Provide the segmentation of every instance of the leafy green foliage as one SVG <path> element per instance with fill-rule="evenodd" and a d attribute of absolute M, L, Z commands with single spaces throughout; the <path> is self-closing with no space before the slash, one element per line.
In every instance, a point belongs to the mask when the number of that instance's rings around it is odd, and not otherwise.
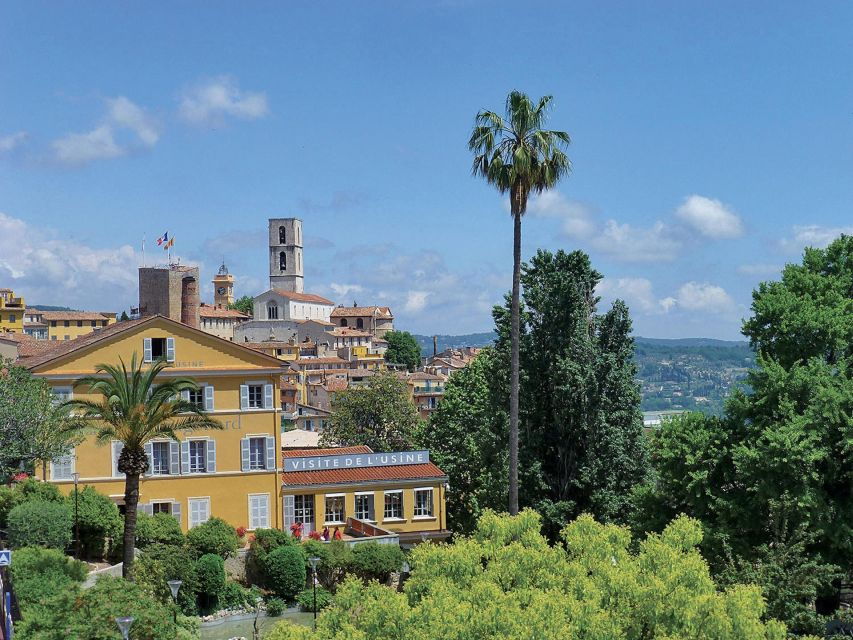
<path fill-rule="evenodd" d="M 232 303 L 228 305 L 228 309 L 233 309 L 250 316 L 253 316 L 253 304 L 254 306 L 253 298 L 247 295 L 245 295 L 238 298 Z"/>
<path fill-rule="evenodd" d="M 218 604 L 221 609 L 242 609 L 251 607 L 253 602 L 253 595 L 251 590 L 232 580 L 227 580 L 218 594 Z"/>
<path fill-rule="evenodd" d="M 314 612 L 314 590 L 311 586 L 300 592 L 297 596 L 296 600 L 302 610 L 308 612 Z M 316 604 L 318 612 L 327 608 L 332 604 L 333 596 L 331 592 L 321 586 L 317 586 L 316 591 Z"/>
<path fill-rule="evenodd" d="M 413 371 L 419 367 L 421 362 L 421 349 L 419 344 L 415 337 L 409 332 L 395 330 L 385 334 L 384 339 L 389 343 L 384 357 L 386 362 L 396 364 L 404 364 L 409 371 Z"/>
<path fill-rule="evenodd" d="M 12 508 L 27 501 L 35 500 L 45 502 L 54 502 L 61 503 L 65 499 L 56 485 L 38 481 L 32 478 L 28 478 L 23 481 L 15 483 L 10 486 L 0 486 L 0 529 L 5 529 L 8 524 L 8 515 Z"/>
<path fill-rule="evenodd" d="M 203 610 L 207 611 L 215 610 L 217 602 L 218 595 L 225 585 L 225 578 L 224 561 L 222 557 L 213 553 L 209 553 L 201 556 L 196 562 L 196 573 L 198 577 L 198 590 L 203 602 Z"/>
<path fill-rule="evenodd" d="M 317 571 L 318 582 L 328 589 L 334 590 L 346 574 L 352 570 L 353 560 L 353 548 L 342 541 L 333 540 L 327 543 L 309 539 L 302 542 L 302 548 L 306 559 L 312 557 L 319 557 L 320 561 Z"/>
<path fill-rule="evenodd" d="M 299 543 L 289 532 L 277 529 L 257 529 L 254 533 L 254 538 L 250 544 L 249 553 L 247 559 L 247 576 L 250 582 L 266 587 L 266 559 L 269 553 L 280 546 L 297 546 Z"/>
<path fill-rule="evenodd" d="M 72 513 L 65 503 L 34 500 L 22 503 L 12 509 L 8 516 L 8 539 L 12 548 L 31 547 L 39 546 L 64 550 L 70 543 L 72 539 Z"/>
<path fill-rule="evenodd" d="M 281 615 L 287 607 L 286 601 L 276 597 L 272 597 L 267 599 L 265 604 L 266 612 L 269 616 L 276 617 Z"/>
<path fill-rule="evenodd" d="M 758 587 L 735 585 L 719 592 L 697 547 L 703 532 L 697 521 L 682 516 L 674 521 L 660 534 L 649 535 L 633 552 L 631 536 L 626 527 L 598 523 L 587 514 L 561 529 L 562 545 L 551 546 L 540 533 L 540 516 L 527 509 L 514 518 L 486 512 L 473 536 L 450 544 L 420 544 L 410 554 L 412 573 L 401 594 L 377 583 L 348 579 L 338 588 L 333 605 L 319 616 L 316 633 L 308 633 L 280 623 L 268 637 L 274 640 L 358 638 L 362 640 L 453 638 L 624 638 L 628 640 L 676 638 L 713 638 L 717 640 L 784 640 L 785 625 L 774 621 L 762 622 L 765 607 Z"/>
<path fill-rule="evenodd" d="M 197 624 L 190 624 L 196 634 L 186 628 L 174 626 L 171 610 L 150 597 L 140 586 L 120 578 L 101 577 L 92 588 L 86 590 L 68 589 L 50 600 L 49 605 L 41 607 L 38 615 L 25 617 L 16 627 L 18 640 L 101 640 L 121 638 L 114 618 L 121 616 L 130 616 L 135 619 L 130 634 L 131 640 L 191 640 L 197 637 Z"/>
<path fill-rule="evenodd" d="M 235 528 L 220 518 L 213 517 L 202 524 L 190 529 L 186 536 L 188 545 L 199 555 L 210 554 L 215 554 L 225 558 L 232 556 L 238 548 L 239 540 Z"/>
<path fill-rule="evenodd" d="M 176 546 L 153 543 L 148 545 L 140 555 L 134 573 L 134 580 L 152 597 L 165 606 L 173 602 L 167 582 L 171 580 L 182 580 L 182 585 L 178 594 L 178 606 L 185 615 L 195 615 L 197 611 L 197 594 L 199 590 L 199 584 L 194 553 L 190 550 Z"/>
<path fill-rule="evenodd" d="M 266 557 L 264 563 L 264 571 L 266 579 L 266 586 L 280 597 L 288 601 L 292 600 L 305 585 L 306 577 L 306 567 L 305 557 L 298 546 L 287 545 L 278 547 L 271 551 Z"/>
<path fill-rule="evenodd" d="M 46 380 L 34 376 L 26 369 L 0 357 L 0 480 L 5 481 L 12 475 L 21 470 L 32 473 L 36 463 L 44 463 L 64 455 L 75 442 L 71 429 L 72 422 L 65 410 L 55 405 L 50 385 Z"/>
<path fill-rule="evenodd" d="M 328 427 L 321 436 L 321 443 L 343 446 L 366 445 L 375 451 L 396 451 L 409 449 L 415 440 L 420 422 L 419 414 L 410 399 L 407 384 L 399 379 L 393 373 L 387 372 L 371 377 L 365 387 L 351 387 L 335 394 L 332 400 L 333 413 Z"/>
<path fill-rule="evenodd" d="M 78 512 L 77 516 L 79 524 L 81 543 L 85 554 L 90 557 L 103 557 L 109 553 L 110 547 L 119 543 L 123 525 L 122 518 L 117 506 L 110 498 L 98 492 L 92 486 L 88 486 L 79 491 L 76 507 Z M 67 506 L 73 515 L 75 508 L 75 494 L 73 490 L 67 499 Z"/>
<path fill-rule="evenodd" d="M 151 515 L 140 513 L 137 520 L 136 538 L 138 547 L 143 549 L 151 544 L 160 544 L 180 546 L 184 544 L 186 539 L 176 518 L 170 514 L 162 513 Z"/>
<path fill-rule="evenodd" d="M 37 609 L 55 596 L 83 582 L 87 573 L 87 566 L 82 562 L 72 559 L 59 550 L 36 547 L 18 549 L 14 553 L 14 562 L 11 568 L 11 573 L 17 599 L 24 616 L 38 615 Z"/>
<path fill-rule="evenodd" d="M 375 580 L 381 583 L 387 583 L 392 573 L 400 571 L 405 560 L 405 555 L 398 545 L 384 544 L 379 544 L 375 542 L 367 542 L 354 545 L 352 549 L 351 567 L 353 572 L 364 580 Z"/>

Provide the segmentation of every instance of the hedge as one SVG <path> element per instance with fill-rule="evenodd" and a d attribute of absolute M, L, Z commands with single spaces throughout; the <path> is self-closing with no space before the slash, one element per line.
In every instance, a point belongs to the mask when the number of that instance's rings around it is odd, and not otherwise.
<path fill-rule="evenodd" d="M 39 500 L 25 502 L 11 509 L 8 516 L 8 534 L 9 542 L 12 548 L 31 547 L 36 546 L 60 549 L 66 549 L 72 541 L 72 514 L 65 502 L 50 502 Z"/>
<path fill-rule="evenodd" d="M 298 546 L 288 545 L 276 548 L 267 555 L 264 564 L 264 571 L 266 579 L 266 586 L 281 598 L 290 601 L 304 588 L 306 580 L 306 573 L 305 558 L 302 551 Z"/>
<path fill-rule="evenodd" d="M 236 553 L 239 543 L 236 529 L 222 519 L 214 517 L 191 529 L 186 536 L 189 546 L 200 556 L 210 553 L 218 555 L 225 559 Z"/>
<path fill-rule="evenodd" d="M 138 548 L 142 549 L 152 544 L 160 544 L 181 546 L 185 543 L 186 539 L 176 518 L 170 514 L 159 513 L 152 516 L 144 513 L 139 513 L 137 517 L 136 539 Z"/>

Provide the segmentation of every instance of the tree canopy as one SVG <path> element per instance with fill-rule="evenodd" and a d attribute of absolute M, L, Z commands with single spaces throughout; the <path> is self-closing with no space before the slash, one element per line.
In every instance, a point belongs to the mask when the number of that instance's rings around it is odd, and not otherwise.
<path fill-rule="evenodd" d="M 420 366 L 421 358 L 421 349 L 419 344 L 413 335 L 406 331 L 391 331 L 385 334 L 384 339 L 389 343 L 384 357 L 386 362 L 396 364 L 404 364 L 409 371 L 413 371 Z"/>
<path fill-rule="evenodd" d="M 252 316 L 253 314 L 254 302 L 252 296 L 245 295 L 238 298 L 232 303 L 228 305 L 228 308 L 239 311 L 247 315 Z"/>
<path fill-rule="evenodd" d="M 684 516 L 672 521 L 661 534 L 652 534 L 633 547 L 628 529 L 599 523 L 586 514 L 561 529 L 560 543 L 552 546 L 540 533 L 540 517 L 527 509 L 514 518 L 486 511 L 472 537 L 458 539 L 454 544 L 421 544 L 408 556 L 412 571 L 402 593 L 386 587 L 349 578 L 338 588 L 333 606 L 319 615 L 316 633 L 289 623 L 281 623 L 267 636 L 267 640 L 384 640 L 388 638 L 480 640 L 485 639 L 527 640 L 531 638 L 647 639 L 782 640 L 787 636 L 783 623 L 761 620 L 766 609 L 758 587 L 734 585 L 718 590 L 697 547 L 703 532 L 698 522 Z"/>
<path fill-rule="evenodd" d="M 352 386 L 334 395 L 332 401 L 332 415 L 320 441 L 328 446 L 343 446 L 366 445 L 375 451 L 392 451 L 410 449 L 415 440 L 420 422 L 420 418 L 410 398 L 407 384 L 392 373 L 386 372 L 373 375 L 365 386 Z"/>

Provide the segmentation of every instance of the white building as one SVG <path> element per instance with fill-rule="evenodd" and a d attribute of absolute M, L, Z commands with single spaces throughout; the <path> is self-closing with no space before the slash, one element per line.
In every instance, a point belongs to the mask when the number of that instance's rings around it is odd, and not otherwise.
<path fill-rule="evenodd" d="M 277 289 L 271 289 L 254 298 L 254 320 L 261 320 L 289 321 L 312 320 L 329 323 L 331 313 L 334 307 L 333 302 L 318 295 L 294 292 Z"/>

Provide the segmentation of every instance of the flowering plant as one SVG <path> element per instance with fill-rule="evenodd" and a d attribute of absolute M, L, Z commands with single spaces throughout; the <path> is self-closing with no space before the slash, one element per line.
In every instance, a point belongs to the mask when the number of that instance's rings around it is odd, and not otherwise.
<path fill-rule="evenodd" d="M 236 531 L 237 535 L 240 539 L 244 538 L 247 532 L 247 527 L 243 526 L 240 526 L 236 528 Z"/>
<path fill-rule="evenodd" d="M 299 522 L 295 522 L 290 525 L 290 530 L 293 537 L 300 539 L 302 538 L 303 530 L 303 523 Z"/>
<path fill-rule="evenodd" d="M 315 530 L 309 533 L 309 538 L 313 540 L 321 540 L 321 533 Z"/>

